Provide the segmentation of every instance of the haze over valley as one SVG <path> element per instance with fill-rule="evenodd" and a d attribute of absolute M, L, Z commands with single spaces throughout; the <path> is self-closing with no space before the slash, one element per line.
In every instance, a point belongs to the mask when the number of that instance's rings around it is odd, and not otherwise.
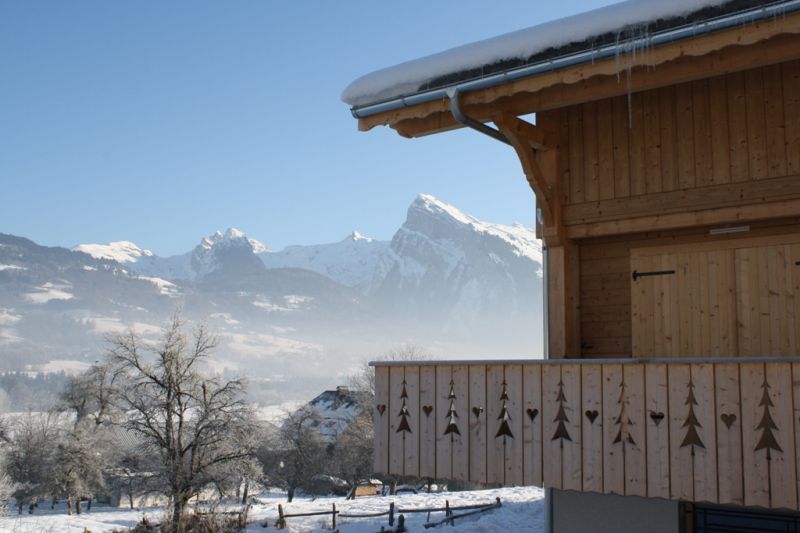
<path fill-rule="evenodd" d="M 414 344 L 438 358 L 541 357 L 541 246 L 531 230 L 521 225 L 509 226 L 480 221 L 429 195 L 419 195 L 409 207 L 406 220 L 390 241 L 376 241 L 355 231 L 338 242 L 312 246 L 289 246 L 279 252 L 231 227 L 203 238 L 192 250 L 177 256 L 161 257 L 128 241 L 77 245 L 72 249 L 43 247 L 22 237 L 0 234 L 0 367 L 5 371 L 79 371 L 98 359 L 106 348 L 105 337 L 133 328 L 141 335 L 156 341 L 162 324 L 177 308 L 193 323 L 205 322 L 219 337 L 220 345 L 210 363 L 214 372 L 247 376 L 258 400 L 269 403 L 276 399 L 303 398 L 344 381 L 362 362 L 403 344 Z"/>

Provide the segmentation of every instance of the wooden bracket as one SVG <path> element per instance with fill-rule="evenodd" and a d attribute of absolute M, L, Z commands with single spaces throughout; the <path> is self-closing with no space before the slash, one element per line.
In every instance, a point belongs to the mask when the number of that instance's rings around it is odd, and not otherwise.
<path fill-rule="evenodd" d="M 543 226 L 552 226 L 556 224 L 555 209 L 554 201 L 556 200 L 555 187 L 557 176 L 546 174 L 556 172 L 557 164 L 557 154 L 555 148 L 549 146 L 545 133 L 539 128 L 511 114 L 505 113 L 494 118 L 493 121 L 515 149 L 527 179 L 536 196 L 538 206 L 542 211 Z"/>

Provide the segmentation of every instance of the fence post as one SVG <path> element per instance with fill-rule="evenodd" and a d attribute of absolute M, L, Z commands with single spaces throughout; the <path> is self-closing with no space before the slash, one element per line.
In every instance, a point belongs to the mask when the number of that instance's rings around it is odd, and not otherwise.
<path fill-rule="evenodd" d="M 404 515 L 400 514 L 398 518 L 398 526 L 396 530 L 396 533 L 403 533 L 405 532 L 404 519 Z"/>
<path fill-rule="evenodd" d="M 446 517 L 452 517 L 453 511 L 450 509 L 449 500 L 446 500 L 446 506 L 445 514 L 446 512 Z M 454 526 L 454 521 L 455 520 L 451 519 L 446 521 L 446 523 L 448 523 L 452 526 Z"/>
<path fill-rule="evenodd" d="M 389 513 L 389 525 L 390 527 L 394 525 L 394 506 L 395 506 L 394 502 L 390 502 Z"/>
<path fill-rule="evenodd" d="M 337 516 L 336 506 L 334 502 L 332 505 L 332 529 L 335 530 L 336 528 L 336 514 Z"/>
<path fill-rule="evenodd" d="M 286 526 L 283 509 L 281 504 L 278 504 L 278 509 L 279 517 L 277 525 L 278 530 L 279 529 L 284 529 Z"/>

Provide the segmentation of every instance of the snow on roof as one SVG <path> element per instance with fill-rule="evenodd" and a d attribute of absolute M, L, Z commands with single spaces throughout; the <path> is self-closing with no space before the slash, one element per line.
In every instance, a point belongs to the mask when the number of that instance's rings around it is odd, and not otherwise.
<path fill-rule="evenodd" d="M 571 44 L 587 41 L 594 37 L 610 33 L 618 33 L 627 28 L 659 20 L 684 17 L 704 8 L 738 2 L 729 0 L 629 0 L 619 3 L 462 46 L 432 55 L 379 70 L 356 79 L 343 91 L 341 98 L 345 103 L 357 107 L 419 92 L 431 81 L 444 76 L 513 60 L 525 60 L 539 53 Z"/>

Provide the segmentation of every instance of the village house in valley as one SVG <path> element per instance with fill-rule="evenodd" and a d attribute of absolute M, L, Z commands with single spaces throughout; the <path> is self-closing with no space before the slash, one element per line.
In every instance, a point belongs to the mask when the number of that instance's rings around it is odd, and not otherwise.
<path fill-rule="evenodd" d="M 546 360 L 376 362 L 375 469 L 388 474 L 472 481 L 490 485 L 534 485 L 548 488 L 548 528 L 556 532 L 599 531 L 632 532 L 727 531 L 734 525 L 749 531 L 795 531 L 800 523 L 800 171 L 800 1 L 632 0 L 616 5 L 473 44 L 369 74 L 352 83 L 343 94 L 362 130 L 388 125 L 404 137 L 417 137 L 467 127 L 515 151 L 536 199 L 537 232 L 545 244 Z"/>

